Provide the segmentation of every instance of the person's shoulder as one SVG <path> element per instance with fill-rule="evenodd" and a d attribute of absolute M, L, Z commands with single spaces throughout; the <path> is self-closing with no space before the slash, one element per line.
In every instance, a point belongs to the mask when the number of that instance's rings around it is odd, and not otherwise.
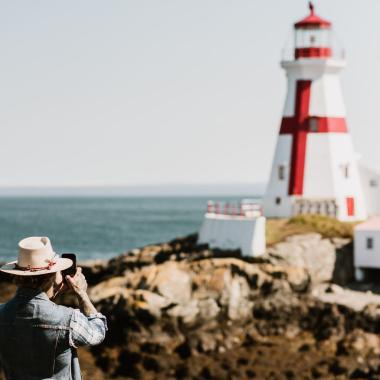
<path fill-rule="evenodd" d="M 41 309 L 41 313 L 45 315 L 39 317 L 45 317 L 50 323 L 62 325 L 69 326 L 74 310 L 73 308 L 67 306 L 59 305 L 51 301 L 45 305 L 43 312 Z"/>
<path fill-rule="evenodd" d="M 56 304 L 53 301 L 53 306 L 56 312 L 60 313 L 69 314 L 71 315 L 74 311 L 75 309 L 71 307 L 62 305 Z"/>
<path fill-rule="evenodd" d="M 70 317 L 71 317 L 74 312 L 75 309 L 71 307 L 57 304 L 53 302 L 52 302 L 55 312 L 61 315 L 66 315 Z"/>
<path fill-rule="evenodd" d="M 65 319 L 65 324 L 69 327 L 75 310 L 71 307 L 69 307 L 61 305 L 57 305 L 58 309 L 63 316 L 64 321 Z"/>

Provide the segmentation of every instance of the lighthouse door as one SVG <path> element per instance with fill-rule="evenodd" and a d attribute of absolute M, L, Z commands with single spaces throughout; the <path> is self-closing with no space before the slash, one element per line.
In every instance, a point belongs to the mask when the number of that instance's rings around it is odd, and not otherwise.
<path fill-rule="evenodd" d="M 350 216 L 354 216 L 355 214 L 355 199 L 352 197 L 348 197 L 346 198 L 347 210 L 347 215 Z"/>

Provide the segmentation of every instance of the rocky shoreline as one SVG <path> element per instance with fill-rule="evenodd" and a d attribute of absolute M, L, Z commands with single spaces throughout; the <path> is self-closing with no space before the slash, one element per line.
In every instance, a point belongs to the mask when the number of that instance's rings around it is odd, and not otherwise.
<path fill-rule="evenodd" d="M 376 295 L 348 290 L 333 284 L 347 285 L 352 275 L 352 245 L 350 239 L 323 239 L 319 234 L 307 234 L 292 237 L 269 248 L 266 255 L 258 259 L 243 259 L 238 251 L 219 251 L 196 245 L 196 234 L 168 242 L 130 251 L 111 260 L 84 263 L 83 267 L 90 286 L 90 295 L 99 310 L 108 316 L 109 332 L 104 344 L 89 350 L 81 350 L 80 354 L 85 378 L 96 379 L 344 379 L 380 379 L 380 302 Z M 1 277 L 0 303 L 9 298 L 14 290 L 7 278 Z M 67 295 L 60 300 L 67 305 L 74 305 L 73 298 Z"/>

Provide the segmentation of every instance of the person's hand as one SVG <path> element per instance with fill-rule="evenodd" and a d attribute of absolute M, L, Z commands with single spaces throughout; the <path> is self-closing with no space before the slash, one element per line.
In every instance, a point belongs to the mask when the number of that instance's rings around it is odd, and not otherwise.
<path fill-rule="evenodd" d="M 84 275 L 82 273 L 82 269 L 78 266 L 76 273 L 73 277 L 68 275 L 66 276 L 66 280 L 68 287 L 74 291 L 78 296 L 82 297 L 86 295 L 87 295 L 87 282 Z"/>

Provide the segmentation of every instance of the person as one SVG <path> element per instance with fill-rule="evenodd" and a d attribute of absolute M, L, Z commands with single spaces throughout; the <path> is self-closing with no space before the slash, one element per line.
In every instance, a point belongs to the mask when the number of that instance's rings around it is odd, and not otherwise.
<path fill-rule="evenodd" d="M 82 379 L 76 349 L 80 346 L 100 344 L 104 340 L 107 328 L 106 317 L 96 311 L 87 294 L 87 282 L 80 268 L 78 268 L 75 275 L 63 278 L 62 271 L 73 265 L 72 259 L 60 258 L 53 250 L 49 238 L 45 237 L 29 237 L 20 241 L 18 259 L 1 267 L 1 271 L 13 275 L 18 288 L 14 297 L 5 304 L 0 305 L 0 364 L 4 371 L 7 380 L 43 380 L 52 379 L 77 380 Z M 78 301 L 80 310 L 55 304 L 53 300 L 65 289 L 71 289 L 75 294 Z"/>

